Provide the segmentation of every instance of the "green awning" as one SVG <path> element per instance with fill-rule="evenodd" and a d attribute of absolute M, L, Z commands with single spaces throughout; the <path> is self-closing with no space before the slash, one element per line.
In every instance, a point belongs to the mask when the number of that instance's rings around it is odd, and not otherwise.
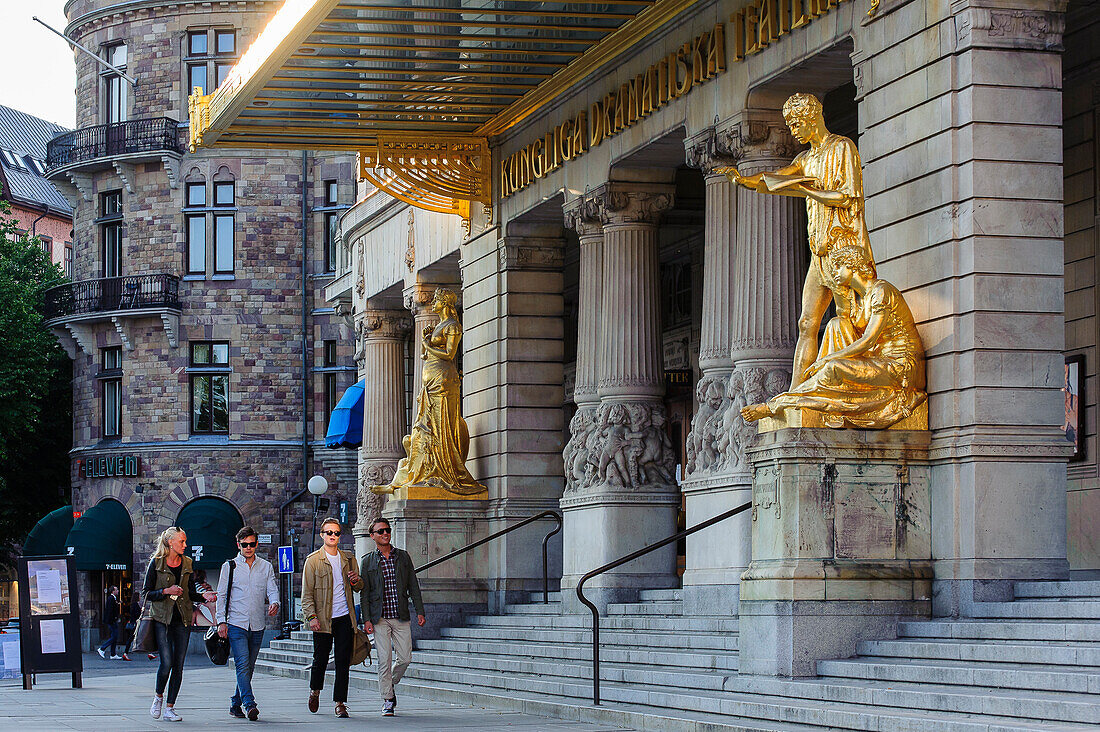
<path fill-rule="evenodd" d="M 127 509 L 117 500 L 105 499 L 84 512 L 80 519 L 76 520 L 65 543 L 69 553 L 76 557 L 76 570 L 84 571 L 126 569 L 131 567 L 133 559 L 133 525 Z"/>
<path fill-rule="evenodd" d="M 66 539 L 74 524 L 72 505 L 67 505 L 52 511 L 39 520 L 29 533 L 23 547 L 23 556 L 50 556 L 66 554 Z"/>
<path fill-rule="evenodd" d="M 220 567 L 223 562 L 237 555 L 236 532 L 243 527 L 243 520 L 235 507 L 225 500 L 211 497 L 201 497 L 187 504 L 179 513 L 176 524 L 185 531 L 187 538 L 186 554 L 192 558 L 194 569 L 214 569 Z"/>

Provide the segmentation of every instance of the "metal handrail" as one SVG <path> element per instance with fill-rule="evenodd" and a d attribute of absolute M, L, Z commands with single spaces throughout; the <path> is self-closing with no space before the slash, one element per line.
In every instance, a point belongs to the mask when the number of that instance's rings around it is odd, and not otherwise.
<path fill-rule="evenodd" d="M 576 594 L 579 600 L 591 610 L 593 621 L 592 633 L 593 655 L 593 705 L 600 705 L 599 662 L 599 609 L 585 597 L 582 591 L 586 581 L 598 575 L 627 563 L 653 551 L 752 508 L 752 501 L 749 502 L 679 532 L 584 574 L 576 586 Z"/>
<path fill-rule="evenodd" d="M 562 518 L 556 511 L 547 510 L 526 519 L 502 530 L 494 533 L 444 556 L 431 561 L 424 565 L 415 569 L 413 573 L 419 573 L 443 562 L 465 553 L 492 540 L 517 529 L 544 518 L 553 518 L 557 525 L 555 529 L 545 536 L 542 543 L 544 604 L 548 604 L 548 540 L 562 530 Z"/>
<path fill-rule="evenodd" d="M 58 135 L 47 143 L 46 165 L 48 173 L 65 166 L 94 161 L 106 157 L 137 153 L 168 152 L 182 154 L 177 121 L 166 117 L 154 118 L 144 118 L 85 127 Z"/>
<path fill-rule="evenodd" d="M 110 312 L 150 308 L 161 308 L 180 309 L 179 278 L 174 275 L 163 273 L 103 278 L 66 283 L 49 289 L 43 295 L 44 315 L 46 319 L 101 312 Z"/>

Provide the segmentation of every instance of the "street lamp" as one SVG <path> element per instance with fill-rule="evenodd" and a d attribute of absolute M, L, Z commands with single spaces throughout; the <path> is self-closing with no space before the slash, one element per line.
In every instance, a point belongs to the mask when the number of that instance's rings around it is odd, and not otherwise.
<path fill-rule="evenodd" d="M 316 550 L 317 535 L 316 524 L 316 515 L 319 509 L 320 497 L 328 490 L 328 482 L 322 475 L 314 475 L 307 481 L 307 488 L 314 498 L 314 502 L 312 524 L 312 551 Z"/>

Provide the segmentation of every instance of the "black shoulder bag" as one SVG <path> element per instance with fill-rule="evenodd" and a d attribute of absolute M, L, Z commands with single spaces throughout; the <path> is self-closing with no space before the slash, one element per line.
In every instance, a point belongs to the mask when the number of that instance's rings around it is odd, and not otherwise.
<path fill-rule="evenodd" d="M 204 641 L 207 654 L 213 664 L 223 666 L 227 664 L 230 654 L 230 644 L 228 638 L 222 638 L 218 633 L 219 621 L 208 629 L 204 637 Z M 235 559 L 228 560 L 229 572 L 224 617 L 223 621 L 227 623 L 232 589 L 235 565 Z"/>

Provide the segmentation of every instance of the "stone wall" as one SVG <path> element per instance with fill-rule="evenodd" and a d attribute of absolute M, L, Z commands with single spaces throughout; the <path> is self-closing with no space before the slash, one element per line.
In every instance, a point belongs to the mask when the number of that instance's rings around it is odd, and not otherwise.
<path fill-rule="evenodd" d="M 1065 189 L 1065 325 L 1066 355 L 1084 355 L 1086 378 L 1083 383 L 1085 422 L 1082 458 L 1069 463 L 1067 487 L 1068 551 L 1071 572 L 1075 575 L 1100 576 L 1100 540 L 1095 529 L 1100 516 L 1100 483 L 1097 472 L 1097 367 L 1098 351 L 1097 290 L 1096 221 L 1098 215 L 1096 126 L 1098 105 L 1097 90 L 1100 83 L 1100 52 L 1093 43 L 1100 23 L 1100 14 L 1094 6 L 1082 8 L 1080 3 L 1071 3 L 1067 15 L 1067 31 L 1064 43 L 1063 136 Z"/>

